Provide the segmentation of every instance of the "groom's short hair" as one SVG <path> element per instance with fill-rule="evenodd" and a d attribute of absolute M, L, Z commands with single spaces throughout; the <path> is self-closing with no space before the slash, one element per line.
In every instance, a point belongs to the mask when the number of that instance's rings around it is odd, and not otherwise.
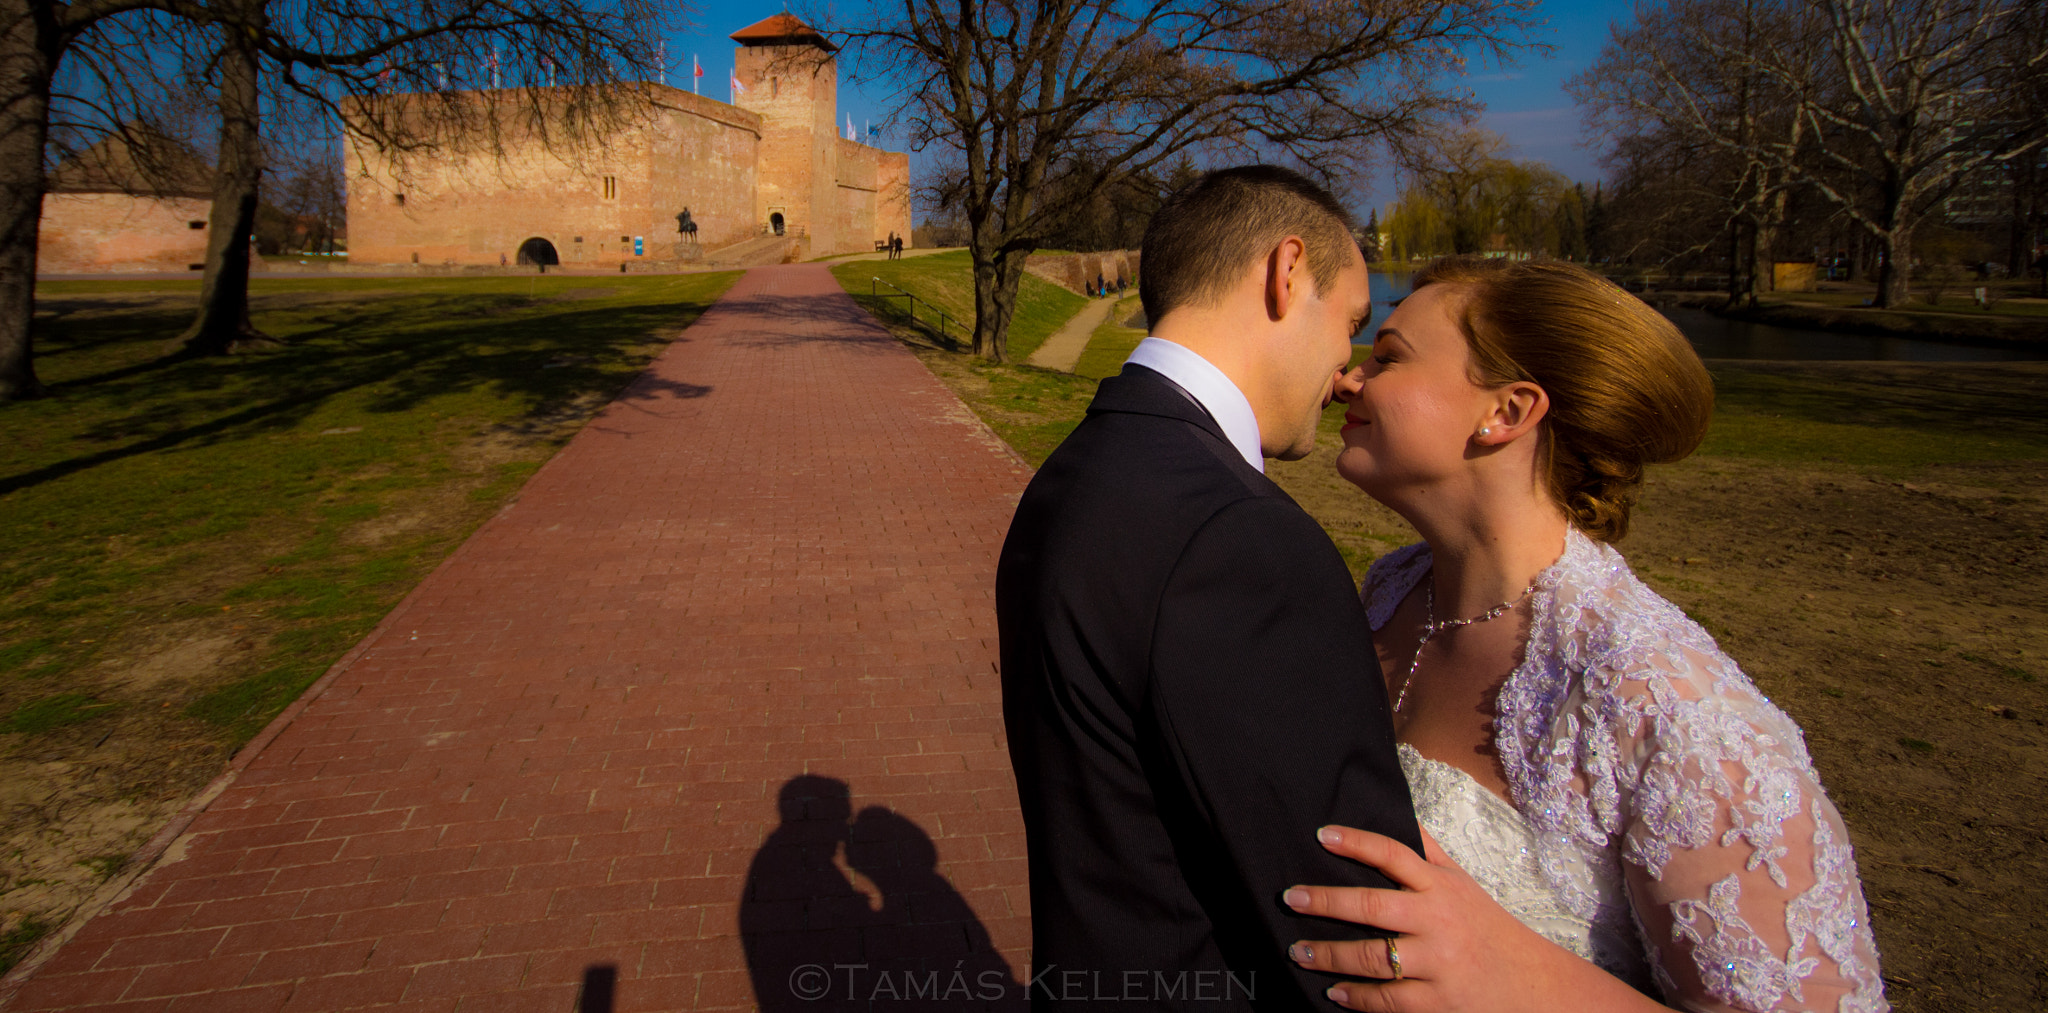
<path fill-rule="evenodd" d="M 1140 296 L 1148 321 L 1155 324 L 1174 309 L 1213 304 L 1239 282 L 1248 266 L 1290 235 L 1300 236 L 1306 247 L 1306 263 L 1319 293 L 1328 293 L 1357 248 L 1353 217 L 1331 193 L 1298 172 L 1278 166 L 1250 165 L 1212 171 L 1171 195 L 1150 220 L 1142 242 L 1139 275 Z"/>

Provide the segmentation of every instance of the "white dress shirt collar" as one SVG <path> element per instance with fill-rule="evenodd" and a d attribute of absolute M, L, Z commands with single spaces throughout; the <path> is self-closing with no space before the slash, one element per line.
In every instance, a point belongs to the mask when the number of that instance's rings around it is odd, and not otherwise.
<path fill-rule="evenodd" d="M 1158 372 L 1180 386 L 1204 408 L 1221 427 L 1225 436 L 1252 467 L 1264 473 L 1264 462 L 1257 419 L 1248 400 L 1230 378 L 1201 355 L 1177 343 L 1154 337 L 1146 337 L 1126 360 L 1126 364 L 1136 364 Z"/>

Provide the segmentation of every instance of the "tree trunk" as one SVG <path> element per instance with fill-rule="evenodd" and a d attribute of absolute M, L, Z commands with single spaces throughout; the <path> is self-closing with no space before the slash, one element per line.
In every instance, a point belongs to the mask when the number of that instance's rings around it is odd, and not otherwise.
<path fill-rule="evenodd" d="M 970 239 L 970 248 L 974 274 L 976 315 L 974 323 L 973 349 L 976 355 L 995 363 L 1007 362 L 1007 333 L 1013 318 L 1025 260 L 1029 254 L 997 247 L 992 239 L 977 235 Z"/>
<path fill-rule="evenodd" d="M 1745 281 L 1742 261 L 1743 249 L 1742 235 L 1743 227 L 1739 220 L 1730 220 L 1729 225 L 1729 239 L 1726 307 L 1731 310 L 1747 308 L 1745 297 L 1748 287 Z"/>
<path fill-rule="evenodd" d="M 6 0 L 0 11 L 0 79 L 7 91 L 0 98 L 0 402 L 41 397 L 47 392 L 35 374 L 31 332 L 34 316 L 34 292 L 40 219 L 45 185 L 41 161 L 47 137 L 50 81 L 55 68 L 53 27 L 37 16 L 37 9 L 20 0 Z"/>
<path fill-rule="evenodd" d="M 2007 258 L 2009 276 L 2024 281 L 2031 269 L 2032 252 L 2031 247 L 2033 215 L 2031 205 L 2037 183 L 2037 157 L 2031 155 L 2014 163 L 2010 171 L 2013 175 L 2011 189 L 2012 194 L 2011 217 L 2009 225 Z"/>
<path fill-rule="evenodd" d="M 983 233 L 985 226 L 978 222 L 966 244 L 975 265 L 975 354 L 992 362 L 1008 362 L 1010 358 L 1010 319 L 1015 316 L 1019 290 L 1024 280 L 1024 261 L 1030 254 L 997 246 L 997 238 Z"/>
<path fill-rule="evenodd" d="M 219 106 L 221 122 L 205 268 L 198 316 L 181 338 L 185 353 L 204 356 L 219 355 L 275 342 L 254 328 L 249 318 L 248 285 L 253 254 L 251 250 L 261 172 L 259 66 L 256 42 L 264 28 L 263 0 L 245 0 L 239 5 L 239 20 L 223 24 L 223 48 L 219 64 Z"/>
<path fill-rule="evenodd" d="M 972 342 L 972 350 L 975 355 L 995 361 L 1002 361 L 1000 351 L 1005 336 L 998 334 L 994 309 L 995 273 L 994 248 L 980 234 L 980 229 L 976 228 L 971 232 L 969 245 L 974 287 L 975 313 Z"/>
<path fill-rule="evenodd" d="M 1756 267 L 1756 275 L 1752 278 L 1751 300 L 1754 305 L 1763 294 L 1775 291 L 1775 257 L 1778 239 L 1783 227 L 1788 195 L 1781 189 L 1764 201 L 1762 211 L 1752 234 L 1752 259 Z"/>
<path fill-rule="evenodd" d="M 1893 308 L 1905 305 L 1910 297 L 1910 281 L 1912 258 L 1912 227 L 1898 224 L 1894 221 L 1891 228 L 1881 237 L 1875 305 L 1880 308 Z"/>

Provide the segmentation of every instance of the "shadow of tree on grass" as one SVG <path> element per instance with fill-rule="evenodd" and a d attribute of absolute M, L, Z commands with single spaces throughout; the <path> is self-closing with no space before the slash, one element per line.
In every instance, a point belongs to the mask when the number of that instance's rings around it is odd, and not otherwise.
<path fill-rule="evenodd" d="M 542 301 L 496 294 L 438 295 L 342 304 L 325 303 L 276 311 L 276 323 L 259 313 L 258 324 L 290 337 L 291 344 L 277 351 L 208 360 L 147 353 L 182 329 L 187 312 L 166 303 L 93 312 L 80 309 L 87 297 L 54 300 L 56 311 L 37 320 L 48 355 L 128 345 L 135 359 L 112 369 L 52 381 L 53 395 L 99 418 L 73 433 L 73 441 L 106 449 L 64 457 L 0 478 L 0 496 L 125 458 L 292 430 L 318 409 L 345 395 L 355 395 L 362 411 L 378 414 L 406 413 L 431 398 L 484 389 L 524 404 L 527 418 L 547 416 L 580 399 L 617 394 L 644 358 L 645 343 L 698 317 L 709 303 L 681 302 L 612 306 Z M 702 397 L 709 386 L 657 380 L 651 386 L 672 397 Z"/>

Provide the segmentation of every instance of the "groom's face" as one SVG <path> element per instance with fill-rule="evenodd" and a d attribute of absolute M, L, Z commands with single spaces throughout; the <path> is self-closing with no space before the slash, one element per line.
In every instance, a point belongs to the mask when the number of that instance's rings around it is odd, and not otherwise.
<path fill-rule="evenodd" d="M 1319 289 L 1300 307 L 1300 315 L 1291 321 L 1280 354 L 1280 384 L 1285 402 L 1275 432 L 1261 434 L 1269 454 L 1282 460 L 1298 460 L 1313 451 L 1322 411 L 1332 400 L 1334 383 L 1350 362 L 1353 336 L 1367 323 L 1371 310 L 1367 266 L 1355 245 L 1348 246 L 1349 261 L 1324 292 Z"/>

